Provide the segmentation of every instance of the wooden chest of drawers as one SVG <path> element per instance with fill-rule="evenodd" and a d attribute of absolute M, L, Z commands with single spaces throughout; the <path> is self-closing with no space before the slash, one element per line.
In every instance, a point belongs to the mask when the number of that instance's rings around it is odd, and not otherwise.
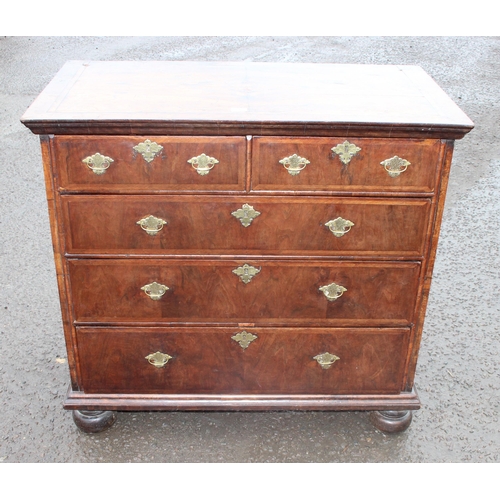
<path fill-rule="evenodd" d="M 420 68 L 408 66 L 371 66 L 312 64 L 74 61 L 67 63 L 21 119 L 33 132 L 40 134 L 71 383 L 65 403 L 80 429 L 92 433 L 111 426 L 117 410 L 371 410 L 374 425 L 387 432 L 406 429 L 419 402 L 414 387 L 415 371 L 454 142 L 474 125 Z"/>

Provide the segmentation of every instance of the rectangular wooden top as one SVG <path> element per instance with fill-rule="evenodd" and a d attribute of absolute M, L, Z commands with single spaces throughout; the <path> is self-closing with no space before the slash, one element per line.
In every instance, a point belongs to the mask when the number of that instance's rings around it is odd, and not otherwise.
<path fill-rule="evenodd" d="M 21 121 L 35 133 L 62 134 L 158 134 L 181 135 L 201 134 L 214 135 L 285 135 L 401 136 L 459 138 L 473 128 L 473 123 L 419 66 L 345 65 L 313 63 L 292 63 L 153 61 L 122 62 L 94 61 L 68 61 L 25 113 Z"/>

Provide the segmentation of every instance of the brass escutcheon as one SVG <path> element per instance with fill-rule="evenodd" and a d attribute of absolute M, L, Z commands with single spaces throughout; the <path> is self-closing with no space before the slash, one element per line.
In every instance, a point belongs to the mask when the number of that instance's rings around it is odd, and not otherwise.
<path fill-rule="evenodd" d="M 187 161 L 187 162 L 191 164 L 193 168 L 197 171 L 199 175 L 207 175 L 210 171 L 219 161 L 217 159 L 208 156 L 203 152 L 200 156 L 194 157 Z"/>
<path fill-rule="evenodd" d="M 155 156 L 163 150 L 163 146 L 159 145 L 155 142 L 148 139 L 143 142 L 133 147 L 133 150 L 139 153 L 143 156 L 144 160 L 150 163 L 154 160 Z"/>
<path fill-rule="evenodd" d="M 257 211 L 251 206 L 247 204 L 243 204 L 242 208 L 239 209 L 231 213 L 231 215 L 240 220 L 241 224 L 245 227 L 248 227 L 256 217 L 258 217 L 261 213 Z"/>
<path fill-rule="evenodd" d="M 141 226 L 140 227 L 150 235 L 155 236 L 163 227 L 163 226 L 167 224 L 167 221 L 156 217 L 152 215 L 148 215 L 135 223 Z"/>
<path fill-rule="evenodd" d="M 245 350 L 250 344 L 252 342 L 258 338 L 257 336 L 251 333 L 244 331 L 237 333 L 230 338 L 232 339 L 238 343 L 243 350 Z"/>
<path fill-rule="evenodd" d="M 286 157 L 279 161 L 287 170 L 291 175 L 297 175 L 311 162 L 305 158 L 301 157 L 294 153 L 292 156 Z"/>
<path fill-rule="evenodd" d="M 261 270 L 260 268 L 256 268 L 247 264 L 245 264 L 231 271 L 233 272 L 233 273 L 240 277 L 241 281 L 246 284 L 247 284 L 251 281 L 254 276 L 258 274 Z"/>
<path fill-rule="evenodd" d="M 392 157 L 392 158 L 382 161 L 381 164 L 385 169 L 391 177 L 396 177 L 403 173 L 411 163 L 406 160 L 401 158 L 397 156 Z"/>
<path fill-rule="evenodd" d="M 350 231 L 351 227 L 354 226 L 354 223 L 348 220 L 339 217 L 329 221 L 325 224 L 336 237 L 341 237 L 345 234 Z"/>
<path fill-rule="evenodd" d="M 336 361 L 340 359 L 338 356 L 326 352 L 324 353 L 323 353 L 313 357 L 313 359 L 317 361 L 321 368 L 325 369 L 329 369 Z"/>
<path fill-rule="evenodd" d="M 336 154 L 339 155 L 340 160 L 346 165 L 351 161 L 352 157 L 356 155 L 361 149 L 354 144 L 347 141 L 345 141 L 330 149 Z"/>
<path fill-rule="evenodd" d="M 319 290 L 322 291 L 326 298 L 330 301 L 334 301 L 338 299 L 339 297 L 343 295 L 343 293 L 347 291 L 348 290 L 344 287 L 335 283 L 331 283 L 331 284 L 320 287 Z"/>
<path fill-rule="evenodd" d="M 146 293 L 146 295 L 153 300 L 159 300 L 165 293 L 170 288 L 162 284 L 155 282 L 146 285 L 140 288 Z"/>
<path fill-rule="evenodd" d="M 145 357 L 145 359 L 147 359 L 149 363 L 157 368 L 161 368 L 165 366 L 171 358 L 173 357 L 169 355 L 158 351 Z"/>
<path fill-rule="evenodd" d="M 86 157 L 81 161 L 84 163 L 97 175 L 101 175 L 104 174 L 114 160 L 111 158 L 103 155 L 99 153 L 95 153 L 94 155 Z"/>

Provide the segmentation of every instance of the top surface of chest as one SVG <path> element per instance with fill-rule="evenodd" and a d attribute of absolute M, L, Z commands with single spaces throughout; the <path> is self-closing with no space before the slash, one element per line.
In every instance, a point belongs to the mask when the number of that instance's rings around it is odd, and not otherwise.
<path fill-rule="evenodd" d="M 320 135 L 409 136 L 451 138 L 460 138 L 473 127 L 472 122 L 421 68 L 414 66 L 395 66 L 230 62 L 131 62 L 69 61 L 60 71 L 27 111 L 21 120 L 35 133 L 80 134 L 126 134 L 158 132 L 179 135 Z"/>

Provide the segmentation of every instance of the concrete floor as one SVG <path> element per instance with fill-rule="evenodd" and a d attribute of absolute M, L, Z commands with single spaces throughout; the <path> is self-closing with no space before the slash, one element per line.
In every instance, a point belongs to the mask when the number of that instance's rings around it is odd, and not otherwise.
<path fill-rule="evenodd" d="M 500 252 L 500 37 L 381 38 L 377 37 L 224 37 L 0 38 L 0 277 L 0 462 L 451 462 L 500 462 L 499 386 Z M 423 67 L 476 124 L 476 129 L 456 144 L 451 179 L 416 380 L 422 406 L 405 434 L 387 436 L 371 427 L 367 413 L 272 412 L 263 413 L 119 413 L 115 427 L 97 436 L 80 433 L 62 406 L 69 379 L 62 332 L 38 139 L 18 119 L 67 59 L 132 60 L 228 60 L 392 64 L 415 64 Z"/>

